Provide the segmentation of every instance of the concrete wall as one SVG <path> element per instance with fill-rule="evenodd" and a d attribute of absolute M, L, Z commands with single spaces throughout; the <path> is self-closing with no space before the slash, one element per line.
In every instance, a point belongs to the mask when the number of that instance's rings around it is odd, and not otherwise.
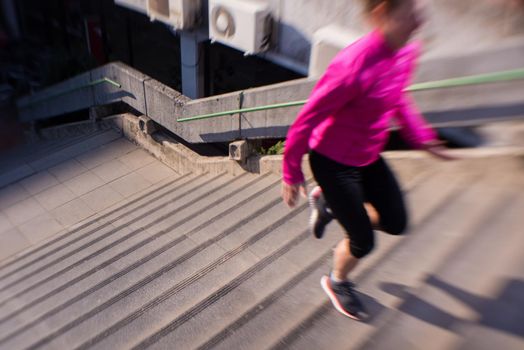
<path fill-rule="evenodd" d="M 18 101 L 19 111 L 22 121 L 36 120 L 98 105 L 119 101 L 123 101 L 161 125 L 189 142 L 195 143 L 210 142 L 226 142 L 238 139 L 277 138 L 285 137 L 288 127 L 294 120 L 301 107 L 275 109 L 239 115 L 238 114 L 182 123 L 178 119 L 198 115 L 307 99 L 316 80 L 302 79 L 203 99 L 193 100 L 121 63 L 114 63 L 93 70 Z M 524 117 L 524 102 L 521 95 L 524 90 L 524 79 L 519 81 L 418 92 L 413 94 L 421 110 L 433 126 L 465 125 L 475 125 L 487 120 L 515 119 Z M 421 64 L 416 81 L 438 80 L 463 75 L 470 75 L 523 67 L 524 44 L 502 50 L 498 49 L 478 54 L 442 59 L 429 59 Z M 67 88 L 105 76 L 123 85 L 120 89 L 107 84 L 76 90 L 68 94 L 51 97 Z"/>
<path fill-rule="evenodd" d="M 466 53 L 493 48 L 502 47 L 509 43 L 516 41 L 522 42 L 524 38 L 524 0 L 430 0 L 429 5 L 429 21 L 424 33 L 428 46 L 427 56 L 435 57 L 440 56 L 459 55 Z"/>
<path fill-rule="evenodd" d="M 88 84 L 91 80 L 90 72 L 87 72 L 42 90 L 35 94 L 22 98 L 17 101 L 17 105 L 19 112 L 20 120 L 24 122 L 42 119 L 71 112 L 90 107 L 94 105 L 94 100 L 93 89 L 89 87 L 78 88 Z"/>
<path fill-rule="evenodd" d="M 91 79 L 94 81 L 106 77 L 115 81 L 121 85 L 121 89 L 110 84 L 102 84 L 94 86 L 94 96 L 96 105 L 102 105 L 114 102 L 122 101 L 139 111 L 146 112 L 146 102 L 144 92 L 144 84 L 146 80 L 152 79 L 144 74 L 120 62 L 116 62 L 98 68 L 91 71 Z"/>
<path fill-rule="evenodd" d="M 426 43 L 425 57 L 431 58 L 463 55 L 481 50 L 497 48 L 515 41 L 524 42 L 524 0 L 421 0 L 427 4 L 427 23 L 419 35 Z M 365 17 L 361 0 L 264 0 L 269 4 L 275 21 L 274 46 L 267 55 L 261 54 L 274 62 L 290 67 L 296 67 L 297 72 L 308 68 L 313 35 L 319 29 L 328 25 L 339 25 L 353 32 L 363 34 L 370 29 Z M 146 0 L 125 0 L 133 8 L 145 13 Z M 208 0 L 204 0 L 202 11 L 204 18 L 202 29 L 204 33 L 208 30 L 205 18 Z"/>
<path fill-rule="evenodd" d="M 304 79 L 193 101 L 178 92 L 121 63 L 112 63 L 75 77 L 18 101 L 19 114 L 23 122 L 43 119 L 94 106 L 122 101 L 189 142 L 225 142 L 243 138 L 261 138 L 284 137 L 300 108 L 295 107 L 181 123 L 176 119 L 210 113 L 306 99 L 316 81 Z M 524 13 L 524 0 L 440 0 L 429 2 L 431 17 L 423 35 L 428 41 L 428 50 L 417 77 L 418 82 L 522 67 L 524 60 Z M 414 94 L 420 108 L 434 125 L 446 125 L 451 122 L 470 122 L 477 119 L 514 118 L 524 116 L 523 94 L 524 82 L 509 83 L 423 92 Z M 361 14 L 362 10 L 360 0 L 269 0 L 279 24 L 277 52 L 305 63 L 309 57 L 309 44 L 314 31 L 327 24 L 344 25 L 354 30 L 363 32 L 367 29 Z M 61 93 L 103 77 L 108 77 L 121 84 L 121 89 L 107 84 L 81 88 L 65 94 Z M 474 54 L 466 53 L 486 48 L 490 50 Z"/>
<path fill-rule="evenodd" d="M 241 121 L 241 137 L 253 139 L 260 138 L 279 138 L 285 136 L 290 125 L 295 118 L 302 106 L 274 109 L 243 114 Z M 247 108 L 307 99 L 316 81 L 314 80 L 300 79 L 292 81 L 265 87 L 251 89 L 244 91 L 243 107 Z"/>
<path fill-rule="evenodd" d="M 366 31 L 364 20 L 361 15 L 362 11 L 361 1 L 357 0 L 270 0 L 272 11 L 278 24 L 275 52 L 299 62 L 308 65 L 310 56 L 311 45 L 314 32 L 323 27 L 332 24 L 337 24 L 364 34 Z"/>
<path fill-rule="evenodd" d="M 419 36 L 426 42 L 426 56 L 430 57 L 457 56 L 481 50 L 498 47 L 514 40 L 524 40 L 524 1 L 520 0 L 424 0 L 427 6 L 427 22 Z M 309 55 L 313 34 L 317 30 L 325 26 L 334 24 L 346 27 L 351 30 L 358 33 L 366 33 L 370 28 L 363 15 L 362 0 L 269 0 L 274 14 L 279 23 L 278 34 L 278 42 L 275 51 L 285 56 L 306 64 L 309 62 Z"/>

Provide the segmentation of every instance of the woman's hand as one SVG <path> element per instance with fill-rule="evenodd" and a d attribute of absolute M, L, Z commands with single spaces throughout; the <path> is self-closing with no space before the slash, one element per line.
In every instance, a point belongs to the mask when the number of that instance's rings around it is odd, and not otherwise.
<path fill-rule="evenodd" d="M 283 200 L 288 206 L 288 207 L 293 208 L 297 204 L 299 196 L 299 192 L 304 198 L 307 198 L 307 192 L 305 183 L 290 185 L 283 181 L 282 184 L 282 192 L 281 192 Z"/>
<path fill-rule="evenodd" d="M 445 147 L 445 142 L 438 140 L 434 140 L 429 142 L 428 142 L 423 145 L 423 149 L 432 155 L 443 160 L 455 160 L 459 159 L 458 157 L 450 155 L 448 151 L 448 148 Z"/>

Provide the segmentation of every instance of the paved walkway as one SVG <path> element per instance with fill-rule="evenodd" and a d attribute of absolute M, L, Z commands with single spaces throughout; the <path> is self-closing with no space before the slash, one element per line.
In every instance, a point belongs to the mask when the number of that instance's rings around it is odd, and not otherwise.
<path fill-rule="evenodd" d="M 0 247 L 0 261 L 24 249 L 55 235 L 65 234 L 73 228 L 109 207 L 117 205 L 132 196 L 147 189 L 165 179 L 176 175 L 176 172 L 166 166 L 112 130 L 107 130 L 79 137 L 73 137 L 65 140 L 44 142 L 3 155 L 0 159 L 0 184 L 4 186 L 0 190 L 0 238 L 3 243 Z"/>

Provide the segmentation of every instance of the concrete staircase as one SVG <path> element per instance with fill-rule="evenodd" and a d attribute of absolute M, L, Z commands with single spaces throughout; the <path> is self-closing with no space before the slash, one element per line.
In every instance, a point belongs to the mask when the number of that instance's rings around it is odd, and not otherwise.
<path fill-rule="evenodd" d="M 50 164 L 41 168 L 62 184 L 69 163 L 80 163 L 87 171 L 101 176 L 121 162 L 129 169 L 109 178 L 103 186 L 124 192 L 115 203 L 92 210 L 93 214 L 73 222 L 59 221 L 64 229 L 1 263 L 0 269 L 0 349 L 246 349 L 401 348 L 405 349 L 490 348 L 520 349 L 524 344 L 524 259 L 521 253 L 524 203 L 522 154 L 467 158 L 450 164 L 427 160 L 414 174 L 398 171 L 411 208 L 411 230 L 405 237 L 394 237 L 377 232 L 377 250 L 359 266 L 354 276 L 371 315 L 369 322 L 355 322 L 341 316 L 331 306 L 319 285 L 319 278 L 329 271 L 331 249 L 342 236 L 341 227 L 332 223 L 324 239 L 315 241 L 307 230 L 308 211 L 305 203 L 290 211 L 280 200 L 280 177 L 275 174 L 214 174 L 180 173 L 172 170 L 140 187 L 135 180 L 119 187 L 118 182 L 132 174 L 147 178 L 159 173 L 152 157 L 142 154 L 139 162 L 133 154 L 141 151 L 112 131 L 103 131 L 75 140 L 43 145 Z M 393 154 L 388 156 L 393 167 L 402 170 L 406 161 Z M 116 138 L 101 146 L 100 137 L 106 133 Z M 70 201 L 82 200 L 86 207 L 93 206 L 84 195 Z M 23 164 L 30 164 L 42 156 L 33 154 Z M 95 200 L 100 203 L 111 194 L 106 191 Z M 98 147 L 80 150 L 83 142 Z"/>

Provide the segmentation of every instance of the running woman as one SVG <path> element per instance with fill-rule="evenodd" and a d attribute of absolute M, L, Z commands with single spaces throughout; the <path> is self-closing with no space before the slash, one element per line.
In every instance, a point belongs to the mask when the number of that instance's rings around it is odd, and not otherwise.
<path fill-rule="evenodd" d="M 388 140 L 390 120 L 394 118 L 404 139 L 415 148 L 423 149 L 441 158 L 450 159 L 435 133 L 425 122 L 404 90 L 409 83 L 419 51 L 418 43 L 407 43 L 421 23 L 421 3 L 417 0 L 365 0 L 366 13 L 373 27 L 371 32 L 341 51 L 333 60 L 313 90 L 308 101 L 289 130 L 284 154 L 282 196 L 286 204 L 291 207 L 296 205 L 300 193 L 305 196 L 306 190 L 301 165 L 302 156 L 309 150 L 309 159 L 312 172 L 319 186 L 312 190 L 309 197 L 312 210 L 310 225 L 315 236 L 321 239 L 326 225 L 335 217 L 348 234 L 335 248 L 332 271 L 329 276 L 322 276 L 321 285 L 337 310 L 346 316 L 359 320 L 366 316 L 366 310 L 354 292 L 354 286 L 348 278 L 349 274 L 374 247 L 374 228 L 391 234 L 400 236 L 407 228 L 407 215 L 403 196 L 394 175 L 380 154 Z"/>

